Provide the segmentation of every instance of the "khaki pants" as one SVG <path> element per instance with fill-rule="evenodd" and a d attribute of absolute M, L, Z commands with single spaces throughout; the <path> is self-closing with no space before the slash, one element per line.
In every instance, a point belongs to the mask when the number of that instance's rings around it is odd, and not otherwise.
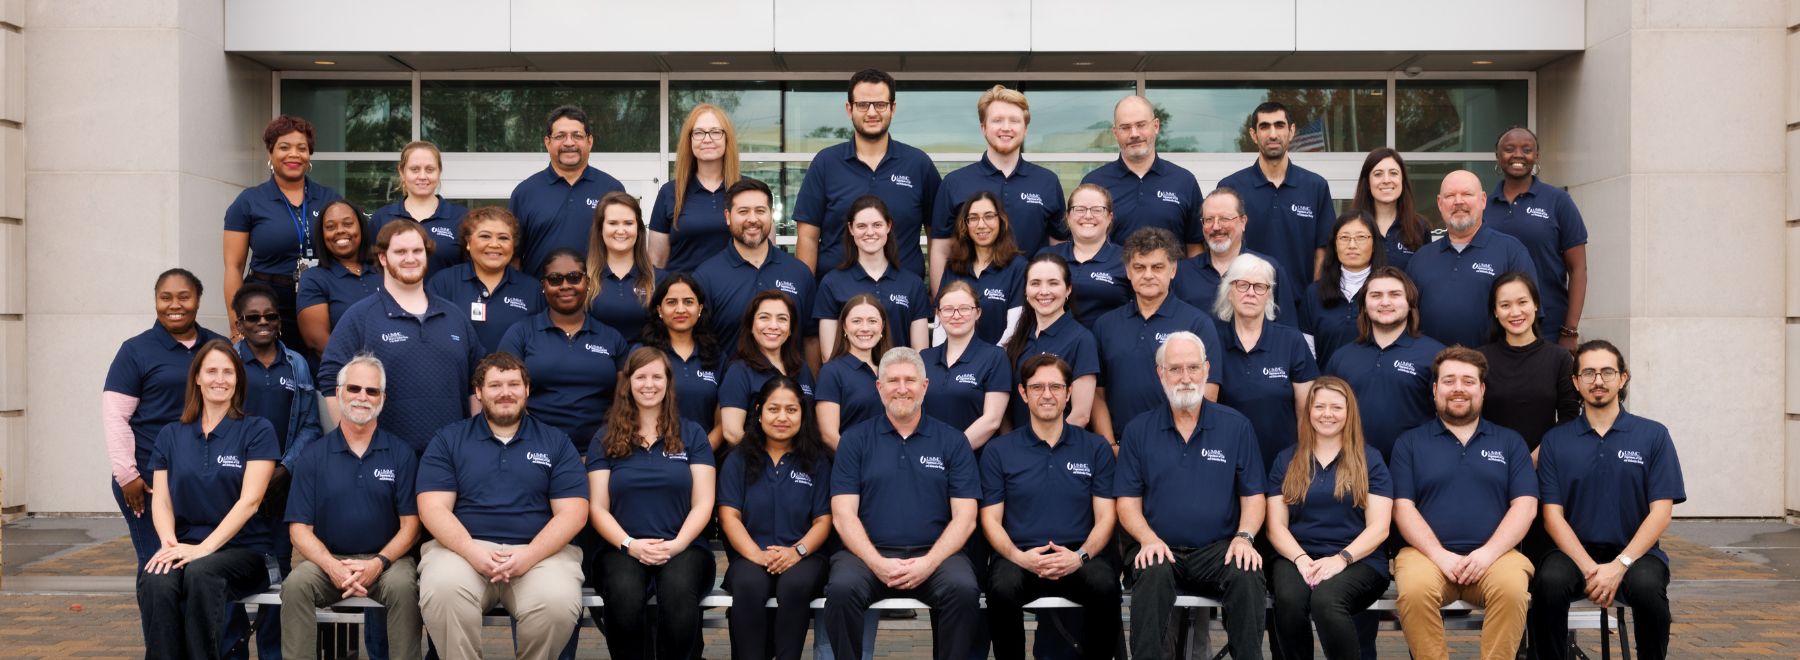
<path fill-rule="evenodd" d="M 1422 553 L 1411 547 L 1402 549 L 1394 561 L 1394 579 L 1398 590 L 1397 609 L 1403 632 L 1412 655 L 1419 660 L 1439 660 L 1448 658 L 1441 607 L 1460 599 L 1484 608 L 1480 657 L 1484 660 L 1514 660 L 1521 642 L 1530 601 L 1529 586 L 1534 567 L 1520 552 L 1512 550 L 1499 557 L 1480 580 L 1470 585 L 1456 584 Z"/>
<path fill-rule="evenodd" d="M 325 572 L 310 561 L 303 561 L 287 576 L 282 589 L 282 652 L 284 657 L 294 658 L 318 657 L 315 608 L 342 600 L 342 590 L 333 585 Z M 402 557 L 379 575 L 376 582 L 368 589 L 369 597 L 383 605 L 387 624 L 390 657 L 396 660 L 416 660 L 421 657 L 421 620 L 415 564 L 411 557 Z M 375 555 L 334 555 L 339 559 L 369 559 Z"/>
<path fill-rule="evenodd" d="M 515 620 L 517 657 L 547 660 L 560 654 L 579 622 L 582 580 L 581 550 L 572 544 L 536 564 L 527 573 L 507 583 L 491 583 L 472 568 L 461 556 L 434 540 L 424 544 L 421 553 L 419 585 L 421 607 L 425 625 L 441 657 L 451 660 L 480 659 L 480 634 L 483 613 L 499 602 Z M 485 551 L 516 547 L 474 540 Z"/>

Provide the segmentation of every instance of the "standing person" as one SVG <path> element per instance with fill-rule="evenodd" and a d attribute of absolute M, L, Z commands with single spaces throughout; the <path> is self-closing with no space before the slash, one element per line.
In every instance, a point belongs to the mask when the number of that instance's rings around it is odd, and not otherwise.
<path fill-rule="evenodd" d="M 507 208 L 518 221 L 520 231 L 518 236 L 519 264 L 523 272 L 540 272 L 550 250 L 565 246 L 582 252 L 585 259 L 594 210 L 606 193 L 625 190 L 620 180 L 588 164 L 594 141 L 588 114 L 571 104 L 552 109 L 546 120 L 543 146 L 550 155 L 550 164 L 546 169 L 523 180 L 513 189 Z"/>
<path fill-rule="evenodd" d="M 285 322 L 284 335 L 299 338 L 295 293 L 299 277 L 323 257 L 309 237 L 326 204 L 341 197 L 336 190 L 308 179 L 315 139 L 314 126 L 304 118 L 281 114 L 266 125 L 262 135 L 271 174 L 269 181 L 241 192 L 225 211 L 223 236 L 224 296 L 229 301 L 243 281 L 256 280 L 269 285 L 278 293 L 277 308 Z M 228 319 L 236 316 L 227 310 Z"/>
<path fill-rule="evenodd" d="M 800 186 L 793 213 L 798 235 L 794 254 L 817 273 L 843 261 L 845 251 L 837 242 L 847 222 L 855 219 L 850 207 L 858 198 L 870 195 L 879 196 L 887 209 L 901 266 L 915 277 L 923 277 L 927 269 L 918 241 L 924 229 L 936 226 L 932 213 L 941 178 L 935 165 L 923 151 L 892 138 L 888 131 L 897 112 L 896 83 L 892 76 L 878 69 L 862 69 L 851 76 L 845 110 L 854 130 L 851 141 L 825 148 L 814 157 Z"/>
<path fill-rule="evenodd" d="M 1491 327 L 1490 312 L 1482 307 L 1495 281 L 1502 274 L 1515 271 L 1527 273 L 1535 284 L 1535 267 L 1526 248 L 1511 236 L 1484 226 L 1482 209 L 1486 199 L 1475 174 L 1459 169 L 1447 175 L 1442 183 L 1437 203 L 1447 229 L 1445 236 L 1420 249 L 1407 264 L 1406 271 L 1420 289 L 1421 331 L 1447 345 L 1480 346 Z"/>
<path fill-rule="evenodd" d="M 1073 240 L 1047 247 L 1039 254 L 1050 253 L 1062 257 L 1071 268 L 1076 320 L 1091 330 L 1096 320 L 1103 314 L 1126 304 L 1133 296 L 1125 270 L 1122 249 L 1113 237 L 1112 197 L 1106 189 L 1096 184 L 1083 183 L 1071 193 L 1068 204 L 1068 224 Z M 1122 241 L 1126 234 L 1120 234 L 1116 239 Z"/>
<path fill-rule="evenodd" d="M 484 347 L 498 346 L 501 338 L 512 325 L 541 311 L 545 307 L 541 285 L 535 278 L 513 267 L 519 227 L 517 220 L 501 207 L 482 207 L 465 214 L 460 236 L 466 261 L 431 277 L 426 287 L 430 294 L 449 301 L 465 314 L 476 330 Z"/>
<path fill-rule="evenodd" d="M 963 431 L 970 447 L 978 450 L 999 431 L 1004 418 L 1012 382 L 1012 375 L 1005 351 L 999 347 L 977 339 L 975 329 L 982 314 L 973 289 L 965 280 L 948 283 L 939 293 L 937 311 L 945 338 L 944 342 L 919 353 L 925 369 L 925 377 L 939 384 L 923 394 L 922 401 L 924 414 Z"/>
<path fill-rule="evenodd" d="M 234 601 L 265 590 L 275 569 L 271 542 L 275 531 L 257 512 L 279 455 L 274 430 L 265 419 L 244 415 L 245 377 L 236 353 L 224 339 L 211 339 L 200 347 L 186 373 L 185 402 L 178 421 L 161 428 L 145 467 L 153 474 L 151 509 L 160 546 L 137 575 L 137 593 L 147 658 L 218 658 L 231 649 L 223 630 Z"/>
<path fill-rule="evenodd" d="M 1159 157 L 1156 152 L 1160 123 L 1149 100 L 1140 95 L 1130 95 L 1118 101 L 1113 112 L 1112 134 L 1119 146 L 1119 159 L 1103 165 L 1084 176 L 1081 183 L 1100 185 L 1108 191 L 1116 220 L 1112 237 L 1119 241 L 1141 228 L 1158 227 L 1169 231 L 1186 242 L 1186 256 L 1199 255 L 1204 239 L 1200 220 L 1202 195 L 1198 182 L 1190 171 Z"/>
<path fill-rule="evenodd" d="M 779 291 L 766 290 L 753 297 L 740 322 L 746 331 L 739 336 L 732 361 L 725 369 L 720 383 L 718 399 L 723 440 L 734 445 L 742 439 L 748 414 L 750 398 L 768 379 L 778 375 L 785 375 L 799 382 L 810 406 L 814 391 L 811 373 L 803 358 L 796 310 L 793 299 Z"/>
<path fill-rule="evenodd" d="M 774 225 L 772 191 L 763 181 L 744 176 L 727 189 L 728 221 L 733 239 L 726 249 L 701 264 L 693 273 L 709 304 L 708 312 L 722 347 L 728 350 L 738 345 L 739 323 L 759 292 L 776 290 L 788 295 L 796 309 L 812 310 L 815 280 L 807 266 L 770 242 Z M 795 326 L 805 325 L 795 316 Z"/>
<path fill-rule="evenodd" d="M 1434 400 L 1438 419 L 1411 429 L 1399 438 L 1390 461 L 1395 487 L 1395 520 L 1407 543 L 1394 560 L 1394 580 L 1398 591 L 1397 608 L 1409 649 L 1417 658 L 1447 658 L 1441 607 L 1460 598 L 1484 608 L 1480 657 L 1486 660 L 1513 660 L 1521 642 L 1530 598 L 1527 589 L 1534 569 L 1530 561 L 1515 549 L 1536 515 L 1538 487 L 1529 452 L 1518 434 L 1480 418 L 1488 366 L 1480 353 L 1459 345 L 1441 351 L 1435 361 Z"/>
<path fill-rule="evenodd" d="M 722 443 L 722 431 L 719 422 L 718 395 L 721 355 L 705 294 L 690 274 L 677 271 L 660 281 L 651 298 L 653 307 L 640 338 L 642 345 L 662 350 L 675 371 L 672 377 L 679 414 L 685 419 L 695 422 L 708 432 L 709 442 L 715 449 Z"/>
<path fill-rule="evenodd" d="M 1246 130 L 1258 153 L 1256 163 L 1219 181 L 1218 188 L 1228 187 L 1237 191 L 1250 219 L 1244 234 L 1244 245 L 1251 250 L 1272 256 L 1284 280 L 1302 286 L 1314 280 L 1330 237 L 1329 230 L 1335 223 L 1335 210 L 1327 182 L 1322 176 L 1292 163 L 1289 150 L 1297 126 L 1287 107 L 1278 102 L 1270 101 L 1257 105 L 1247 119 Z"/>
<path fill-rule="evenodd" d="M 1387 252 L 1376 243 L 1379 233 L 1368 211 L 1354 210 L 1339 217 L 1333 229 L 1333 249 L 1326 253 L 1319 279 L 1308 286 L 1296 305 L 1301 330 L 1310 336 L 1318 364 L 1326 365 L 1339 348 L 1355 341 L 1357 336 L 1357 321 L 1362 305 L 1362 291 L 1372 272 L 1386 266 Z"/>
<path fill-rule="evenodd" d="M 323 258 L 319 267 L 301 275 L 296 296 L 299 336 L 306 349 L 316 355 L 323 354 L 332 330 L 351 305 L 373 294 L 381 285 L 382 277 L 375 255 L 375 232 L 363 221 L 361 212 L 349 202 L 341 199 L 327 204 L 314 232 L 313 241 Z"/>
<path fill-rule="evenodd" d="M 1489 364 L 1490 382 L 1483 410 L 1484 418 L 1520 433 L 1535 458 L 1542 437 L 1553 427 L 1571 421 L 1581 414 L 1581 395 L 1574 380 L 1575 362 L 1570 351 L 1539 336 L 1540 291 L 1525 273 L 1509 272 L 1496 279 L 1490 297 L 1493 341 L 1479 348 Z"/>
<path fill-rule="evenodd" d="M 1275 314 L 1273 301 L 1277 296 L 1274 265 L 1252 254 L 1238 257 L 1222 279 L 1212 311 L 1217 318 L 1223 358 L 1218 366 L 1222 380 L 1219 401 L 1251 419 L 1265 465 L 1272 465 L 1277 454 L 1295 443 L 1297 424 L 1306 420 L 1304 404 L 1312 382 L 1320 374 L 1302 334 L 1294 328 L 1270 322 Z"/>
<path fill-rule="evenodd" d="M 798 383 L 782 375 L 767 382 L 757 393 L 752 404 L 757 416 L 737 449 L 726 457 L 718 476 L 718 517 L 721 532 L 727 542 L 728 567 L 722 585 L 743 606 L 734 606 L 727 612 L 733 660 L 800 660 L 811 615 L 810 602 L 822 593 L 827 566 L 825 556 L 819 552 L 828 540 L 832 524 L 830 505 L 831 453 L 821 439 Z M 772 596 L 776 602 L 773 618 L 764 604 Z"/>
<path fill-rule="evenodd" d="M 1434 359 L 1445 347 L 1437 341 L 1419 333 L 1418 290 L 1407 275 L 1393 265 L 1371 271 L 1361 294 L 1363 304 L 1357 320 L 1357 340 L 1336 350 L 1323 372 L 1346 380 L 1354 389 L 1362 415 L 1362 428 L 1367 444 L 1391 462 L 1394 443 L 1402 432 L 1430 420 L 1435 415 L 1432 397 Z"/>
<path fill-rule="evenodd" d="M 376 210 L 370 217 L 370 225 L 376 231 L 395 218 L 411 219 L 421 224 L 437 246 L 427 267 L 427 278 L 462 261 L 464 255 L 459 251 L 462 219 L 469 211 L 466 207 L 447 201 L 439 194 L 443 167 L 441 151 L 433 142 L 420 140 L 408 143 L 401 151 L 398 169 L 403 198 Z"/>
<path fill-rule="evenodd" d="M 629 343 L 617 332 L 584 311 L 589 298 L 588 281 L 578 252 L 563 247 L 551 252 L 540 280 L 548 308 L 513 325 L 500 340 L 495 349 L 518 357 L 534 377 L 532 415 L 568 435 L 577 450 L 582 450 L 607 417 L 616 386 L 619 366 L 628 352 Z"/>
<path fill-rule="evenodd" d="M 1551 430 L 1540 447 L 1538 474 L 1545 524 L 1558 548 L 1540 561 L 1532 583 L 1531 630 L 1537 659 L 1561 660 L 1567 647 L 1567 603 L 1584 595 L 1605 608 L 1620 600 L 1632 606 L 1638 657 L 1651 660 L 1666 658 L 1671 619 L 1668 600 L 1669 559 L 1658 543 L 1670 523 L 1673 506 L 1687 500 L 1678 455 L 1666 426 L 1623 410 L 1630 374 L 1618 348 L 1604 340 L 1592 340 L 1577 348 L 1576 356 L 1580 369 L 1571 379 L 1583 389 L 1583 415 Z"/>
<path fill-rule="evenodd" d="M 1213 191 L 1203 202 L 1204 251 L 1180 262 L 1171 287 L 1175 296 L 1200 310 L 1213 310 L 1226 274 L 1240 256 L 1253 256 L 1273 264 L 1277 263 L 1274 258 L 1245 248 L 1243 240 L 1248 219 L 1241 199 L 1233 188 L 1221 187 Z M 1299 327 L 1295 299 L 1303 285 L 1297 286 L 1277 266 L 1271 289 L 1271 303 L 1278 313 L 1272 320 L 1291 327 Z"/>
<path fill-rule="evenodd" d="M 880 413 L 882 407 L 873 386 L 876 381 L 875 359 L 892 347 L 886 328 L 888 324 L 883 306 L 873 295 L 857 294 L 845 303 L 835 326 L 842 329 L 830 358 L 821 369 L 818 380 L 817 410 L 818 426 L 824 444 L 835 450 L 844 431 Z"/>
<path fill-rule="evenodd" d="M 659 280 L 666 276 L 665 271 L 652 265 L 638 201 L 628 193 L 612 192 L 604 196 L 594 213 L 592 232 L 585 262 L 590 285 L 588 311 L 599 322 L 618 331 L 628 341 L 637 342 L 648 313 L 650 296 Z"/>
<path fill-rule="evenodd" d="M 1405 161 L 1398 151 L 1388 147 L 1377 147 L 1368 154 L 1362 166 L 1350 208 L 1370 215 L 1376 227 L 1375 236 L 1380 237 L 1386 264 L 1404 269 L 1414 253 L 1441 234 L 1441 230 L 1433 230 L 1426 219 L 1418 213 Z"/>
<path fill-rule="evenodd" d="M 1216 324 L 1201 311 L 1168 294 L 1181 246 L 1167 230 L 1145 229 L 1130 236 L 1122 247 L 1133 290 L 1133 301 L 1100 317 L 1092 327 L 1099 346 L 1101 370 L 1096 398 L 1095 431 L 1117 444 L 1120 440 L 1117 432 L 1136 416 L 1167 404 L 1163 388 L 1144 376 L 1155 366 L 1151 357 L 1174 332 L 1189 331 L 1202 338 L 1209 362 L 1216 363 L 1221 359 Z M 1203 391 L 1207 397 L 1216 400 L 1220 381 L 1216 372 L 1209 375 Z"/>
<path fill-rule="evenodd" d="M 955 228 L 939 289 L 955 281 L 967 282 L 976 292 L 982 318 L 976 329 L 978 338 L 985 343 L 1002 345 L 1012 336 L 1023 309 L 1022 292 L 1025 260 L 1031 255 L 1019 251 L 1009 230 L 1009 220 L 999 199 L 992 192 L 980 191 L 973 194 L 958 208 Z"/>
<path fill-rule="evenodd" d="M 1275 458 L 1267 485 L 1267 537 L 1276 555 L 1270 571 L 1274 615 L 1271 620 L 1285 658 L 1312 659 L 1315 624 L 1328 660 L 1352 660 L 1362 657 L 1354 616 L 1370 607 L 1384 592 L 1390 579 L 1386 553 L 1382 548 L 1390 530 L 1393 488 L 1387 466 L 1379 453 L 1362 441 L 1359 410 L 1349 384 L 1329 375 L 1316 381 L 1307 396 L 1305 422 L 1301 425 L 1297 444 Z"/>
<path fill-rule="evenodd" d="M 701 637 L 701 598 L 711 590 L 715 566 L 708 544 L 701 536 L 712 517 L 716 480 L 715 464 L 703 430 L 695 423 L 679 418 L 670 386 L 671 367 L 659 350 L 638 347 L 627 358 L 621 374 L 627 384 L 617 392 L 605 426 L 594 437 L 587 454 L 591 524 L 605 542 L 595 565 L 605 579 L 595 579 L 606 607 L 598 617 L 614 658 L 685 660 L 698 654 Z M 660 603 L 654 632 L 650 631 L 646 608 L 653 594 Z M 646 642 L 654 639 L 655 655 L 650 655 Z"/>
<path fill-rule="evenodd" d="M 1066 260 L 1047 250 L 1032 258 L 1026 268 L 1024 297 L 1031 310 L 1024 318 L 1019 329 L 1005 346 L 1011 373 L 1019 375 L 1021 386 L 1027 375 L 1021 370 L 1025 361 L 1034 355 L 1049 354 L 1062 358 L 1072 371 L 1065 402 L 1069 404 L 1065 419 L 1072 426 L 1087 427 L 1092 415 L 1100 365 L 1098 345 L 1091 332 L 1079 324 L 1074 315 L 1070 284 L 1071 272 Z M 1030 423 L 1033 399 L 1023 396 L 1015 400 L 1010 416 L 1012 428 L 1022 428 Z"/>
<path fill-rule="evenodd" d="M 197 324 L 203 284 L 188 270 L 176 268 L 161 272 L 154 284 L 155 321 L 151 328 L 122 342 L 109 368 L 103 386 L 101 421 L 112 478 L 111 490 L 126 523 L 139 566 L 145 566 L 161 545 L 149 511 L 151 485 L 148 462 L 160 430 L 181 418 L 190 365 L 201 347 L 222 336 Z"/>
<path fill-rule="evenodd" d="M 978 119 L 987 147 L 977 162 L 959 169 L 945 177 L 933 203 L 931 241 L 931 283 L 934 293 L 941 284 L 946 262 L 940 255 L 948 255 L 955 234 L 956 222 L 962 214 L 953 212 L 979 192 L 986 192 L 1001 201 L 1005 217 L 1009 218 L 1014 242 L 1020 252 L 1028 257 L 1050 244 L 1068 240 L 1069 233 L 1064 221 L 1064 194 L 1058 177 L 1051 170 L 1027 161 L 1021 156 L 1030 120 L 1029 104 L 1024 94 L 1001 85 L 994 85 L 977 100 Z"/>
<path fill-rule="evenodd" d="M 1539 143 L 1536 135 L 1527 128 L 1515 126 L 1502 133 L 1496 140 L 1495 156 L 1502 179 L 1489 194 L 1483 217 L 1494 229 L 1518 239 L 1524 246 L 1536 268 L 1534 275 L 1544 294 L 1540 336 L 1555 336 L 1559 344 L 1572 352 L 1579 340 L 1579 323 L 1584 307 L 1587 289 L 1587 229 L 1578 208 L 1567 191 L 1538 180 L 1536 167 L 1539 157 Z"/>
<path fill-rule="evenodd" d="M 691 272 L 707 259 L 724 249 L 731 238 L 725 219 L 726 206 L 725 190 L 740 178 L 739 149 L 735 128 L 724 110 L 712 104 L 702 103 L 690 110 L 677 136 L 674 175 L 659 190 L 652 206 L 648 229 L 648 250 L 652 266 L 676 272 Z"/>
<path fill-rule="evenodd" d="M 929 344 L 929 297 L 919 276 L 904 269 L 895 246 L 894 224 L 885 203 L 876 195 L 865 195 L 852 202 L 844 234 L 843 259 L 831 270 L 822 272 L 811 315 L 818 325 L 821 353 L 827 356 L 834 355 L 839 333 L 838 318 L 846 301 L 861 294 L 871 294 L 884 308 L 890 344 L 909 346 L 921 350 Z"/>

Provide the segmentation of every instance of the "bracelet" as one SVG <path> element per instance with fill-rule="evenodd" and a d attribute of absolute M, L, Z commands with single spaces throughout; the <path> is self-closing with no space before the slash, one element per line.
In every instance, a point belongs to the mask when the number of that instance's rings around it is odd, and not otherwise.
<path fill-rule="evenodd" d="M 1559 330 L 1560 335 L 1564 337 L 1580 337 L 1578 329 L 1567 326 L 1561 326 Z"/>
<path fill-rule="evenodd" d="M 1309 556 L 1304 552 L 1301 553 L 1299 553 L 1289 560 L 1291 561 L 1289 562 L 1297 564 L 1299 558 L 1305 557 Z"/>
<path fill-rule="evenodd" d="M 392 561 L 385 556 L 379 553 L 377 553 L 374 558 L 380 562 L 383 567 L 383 571 L 390 569 L 392 565 Z"/>

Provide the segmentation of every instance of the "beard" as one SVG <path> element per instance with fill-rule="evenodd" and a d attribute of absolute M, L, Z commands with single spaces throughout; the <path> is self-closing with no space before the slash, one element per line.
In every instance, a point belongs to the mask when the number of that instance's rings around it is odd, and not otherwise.
<path fill-rule="evenodd" d="M 1234 244 L 1234 240 L 1228 237 L 1217 239 L 1208 239 L 1205 244 L 1211 253 L 1215 254 L 1223 254 L 1231 250 Z"/>
<path fill-rule="evenodd" d="M 1481 406 L 1471 400 L 1465 413 L 1453 413 L 1449 406 L 1441 407 L 1438 411 L 1439 418 L 1448 425 L 1466 425 L 1478 421 L 1481 416 Z"/>
<path fill-rule="evenodd" d="M 380 405 L 365 405 L 352 403 L 344 407 L 343 414 L 346 419 L 358 425 L 366 425 L 378 417 L 382 409 Z"/>
<path fill-rule="evenodd" d="M 916 399 L 897 399 L 889 401 L 884 404 L 885 409 L 890 418 L 905 419 L 913 417 L 917 413 L 920 405 Z"/>
<path fill-rule="evenodd" d="M 1197 385 L 1180 385 L 1172 387 L 1165 387 L 1165 394 L 1172 407 L 1181 410 L 1192 410 L 1200 406 L 1204 397 L 1203 390 Z"/>

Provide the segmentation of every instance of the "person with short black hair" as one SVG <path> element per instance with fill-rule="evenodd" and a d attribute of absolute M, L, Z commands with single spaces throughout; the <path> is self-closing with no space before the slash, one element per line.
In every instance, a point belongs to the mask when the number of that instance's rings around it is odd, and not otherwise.
<path fill-rule="evenodd" d="M 1234 189 L 1242 200 L 1249 217 L 1242 242 L 1248 249 L 1271 256 L 1284 280 L 1302 287 L 1314 280 L 1330 238 L 1330 229 L 1335 223 L 1335 208 L 1327 182 L 1323 177 L 1291 162 L 1290 151 L 1302 118 L 1295 117 L 1284 104 L 1267 100 L 1256 106 L 1246 119 L 1246 134 L 1258 156 L 1253 164 L 1222 179 L 1217 187 Z M 1322 126 L 1322 119 L 1316 119 L 1304 129 L 1315 132 L 1314 124 Z"/>
<path fill-rule="evenodd" d="M 1502 178 L 1488 195 L 1487 205 L 1482 213 L 1484 222 L 1496 230 L 1514 237 L 1524 246 L 1537 270 L 1532 275 L 1544 294 L 1540 335 L 1572 352 L 1579 340 L 1579 324 L 1586 300 L 1588 273 L 1587 244 L 1588 232 L 1579 210 L 1567 191 L 1537 179 L 1537 168 L 1540 152 L 1538 137 L 1528 127 L 1512 126 L 1496 137 L 1495 158 Z"/>
<path fill-rule="evenodd" d="M 760 292 L 774 290 L 784 293 L 791 299 L 795 309 L 812 311 L 816 280 L 807 266 L 772 243 L 776 219 L 773 214 L 773 193 L 766 183 L 751 177 L 742 177 L 726 190 L 727 213 L 732 239 L 726 249 L 701 264 L 693 273 L 711 306 L 708 311 L 723 349 L 730 351 L 737 347 L 741 320 L 754 297 Z M 796 335 L 802 335 L 805 324 L 797 317 L 793 319 Z"/>
<path fill-rule="evenodd" d="M 616 330 L 593 318 L 586 310 L 592 284 L 578 252 L 563 247 L 550 252 L 540 279 L 546 309 L 513 325 L 498 342 L 495 350 L 518 356 L 533 376 L 532 415 L 566 433 L 580 452 L 606 419 L 617 385 L 619 367 L 628 352 L 629 342 Z"/>
<path fill-rule="evenodd" d="M 247 280 L 261 281 L 277 292 L 277 309 L 284 320 L 284 336 L 300 337 L 295 293 L 300 276 L 329 255 L 321 254 L 312 239 L 314 226 L 328 203 L 343 197 L 335 190 L 308 177 L 316 144 L 315 126 L 304 118 L 283 114 L 269 121 L 262 133 L 271 178 L 262 184 L 241 191 L 225 211 L 223 233 L 224 295 L 227 302 L 234 298 L 237 288 Z M 227 316 L 233 324 L 231 335 L 236 338 L 235 315 L 228 308 Z"/>
<path fill-rule="evenodd" d="M 573 105 L 564 105 L 551 110 L 546 119 L 543 143 L 551 161 L 545 169 L 521 181 L 512 191 L 507 208 L 518 220 L 518 251 L 521 271 L 531 273 L 540 272 L 550 250 L 564 247 L 577 250 L 587 257 L 592 217 L 600 199 L 610 192 L 625 190 L 620 180 L 588 164 L 595 142 L 588 114 Z"/>

